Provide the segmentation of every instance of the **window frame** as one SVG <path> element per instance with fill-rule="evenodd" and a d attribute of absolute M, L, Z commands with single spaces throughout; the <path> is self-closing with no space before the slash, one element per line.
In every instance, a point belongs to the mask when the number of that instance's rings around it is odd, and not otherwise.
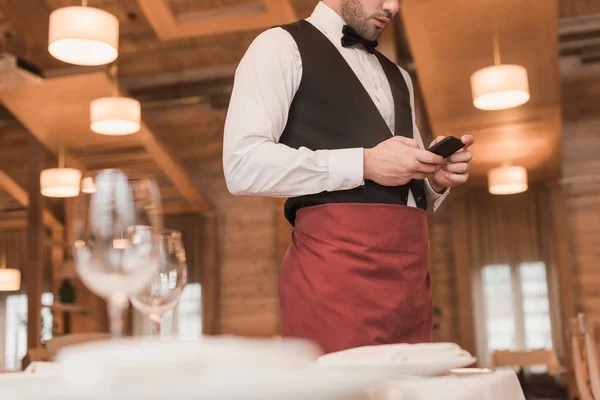
<path fill-rule="evenodd" d="M 476 270 L 472 277 L 473 297 L 473 307 L 475 319 L 476 347 L 480 365 L 486 367 L 490 365 L 491 354 L 488 344 L 487 328 L 486 301 L 484 294 L 483 269 L 489 265 L 508 266 L 511 274 L 511 285 L 513 316 L 515 324 L 515 335 L 516 349 L 526 349 L 525 319 L 520 272 L 521 265 L 528 264 L 542 263 L 545 268 L 547 292 L 549 307 L 548 313 L 550 320 L 550 330 L 552 338 L 552 350 L 558 354 L 562 354 L 560 326 L 560 307 L 556 285 L 556 280 L 548 264 L 541 260 L 534 261 L 523 261 L 515 263 L 505 263 L 487 264 Z"/>

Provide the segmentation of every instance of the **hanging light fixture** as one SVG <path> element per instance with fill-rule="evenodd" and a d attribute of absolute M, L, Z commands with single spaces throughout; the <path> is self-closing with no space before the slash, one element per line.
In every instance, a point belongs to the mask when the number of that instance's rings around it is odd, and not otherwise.
<path fill-rule="evenodd" d="M 95 193 L 96 189 L 95 184 L 92 177 L 89 176 L 84 178 L 81 182 L 81 191 L 84 193 L 89 193 L 87 194 Z"/>
<path fill-rule="evenodd" d="M 97 134 L 117 136 L 134 134 L 140 130 L 141 124 L 141 106 L 139 101 L 133 98 L 123 97 L 119 95 L 117 72 L 116 64 L 111 67 L 110 72 L 114 81 L 114 92 L 112 97 L 104 97 L 93 100 L 90 105 L 90 118 L 91 120 L 90 129 Z"/>
<path fill-rule="evenodd" d="M 501 64 L 500 54 L 497 33 L 494 29 L 493 52 L 494 50 L 494 65 L 479 70 L 471 75 L 471 84 L 473 103 L 476 108 L 483 110 L 499 110 L 513 108 L 525 104 L 530 98 L 527 69 L 519 65 L 509 64 Z"/>
<path fill-rule="evenodd" d="M 516 194 L 526 191 L 528 188 L 528 180 L 527 171 L 524 167 L 511 165 L 510 163 L 503 163 L 500 167 L 492 169 L 488 171 L 488 189 L 491 194 L 500 195 Z"/>
<path fill-rule="evenodd" d="M 0 292 L 13 291 L 19 291 L 21 284 L 21 274 L 19 270 L 15 269 L 10 269 L 6 267 L 6 252 L 4 248 L 0 256 Z"/>
<path fill-rule="evenodd" d="M 54 168 L 46 169 L 41 172 L 40 179 L 41 194 L 47 197 L 60 198 L 78 197 L 80 191 L 81 177 L 82 174 L 80 170 L 72 168 L 64 168 L 64 146 L 59 145 L 58 168 Z"/>
<path fill-rule="evenodd" d="M 118 57 L 119 21 L 115 16 L 105 11 L 87 6 L 87 0 L 83 0 L 81 6 L 75 6 L 59 8 L 50 14 L 49 25 L 49 38 L 48 51 L 54 57 L 64 62 L 77 65 L 90 66 L 104 65 L 113 61 Z"/>

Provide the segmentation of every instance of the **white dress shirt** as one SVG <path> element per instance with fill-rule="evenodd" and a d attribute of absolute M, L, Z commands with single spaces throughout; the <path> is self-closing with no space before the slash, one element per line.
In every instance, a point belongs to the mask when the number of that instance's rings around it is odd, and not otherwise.
<path fill-rule="evenodd" d="M 285 128 L 291 104 L 301 81 L 302 73 L 302 61 L 296 42 L 288 32 L 281 28 L 272 28 L 262 33 L 252 42 L 237 68 L 224 131 L 223 160 L 224 174 L 228 189 L 234 195 L 254 195 L 278 197 L 290 197 L 330 191 L 354 189 L 364 183 L 363 148 L 320 150 L 314 151 L 306 148 L 294 149 L 278 142 Z M 335 46 L 347 62 L 369 94 L 389 127 L 391 137 L 395 131 L 395 116 L 394 101 L 389 82 L 377 57 L 360 47 L 342 47 L 341 42 L 344 20 L 334 11 L 320 1 L 307 21 L 324 34 Z M 435 193 L 426 179 L 425 187 L 429 211 L 435 211 L 447 195 L 449 190 L 442 194 Z M 409 89 L 411 106 L 413 110 L 413 136 L 423 149 L 423 143 L 414 117 L 414 96 L 412 82 L 409 74 L 400 67 Z M 416 206 L 413 194 L 409 191 L 408 206 Z"/>

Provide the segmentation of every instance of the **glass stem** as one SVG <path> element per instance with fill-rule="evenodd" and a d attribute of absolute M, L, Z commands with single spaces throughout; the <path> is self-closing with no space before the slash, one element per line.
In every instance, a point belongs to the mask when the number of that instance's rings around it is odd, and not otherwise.
<path fill-rule="evenodd" d="M 151 328 L 152 336 L 155 337 L 160 337 L 161 335 L 161 315 L 156 313 L 152 313 L 148 315 L 151 323 Z"/>
<path fill-rule="evenodd" d="M 116 295 L 110 298 L 108 308 L 109 306 L 110 330 L 112 338 L 120 338 L 123 336 L 124 318 L 125 311 L 128 304 L 128 300 L 126 296 Z"/>

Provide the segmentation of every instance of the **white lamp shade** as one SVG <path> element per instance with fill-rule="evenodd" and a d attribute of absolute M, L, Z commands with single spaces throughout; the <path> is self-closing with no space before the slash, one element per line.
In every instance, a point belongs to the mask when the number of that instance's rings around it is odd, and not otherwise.
<path fill-rule="evenodd" d="M 140 130 L 141 112 L 141 107 L 140 102 L 132 98 L 120 97 L 107 97 L 96 99 L 90 103 L 91 125 L 91 130 L 96 133 L 106 135 L 114 135 L 112 136 L 134 134 Z"/>
<path fill-rule="evenodd" d="M 95 193 L 96 189 L 95 184 L 92 177 L 85 177 L 81 182 L 81 191 L 84 193 Z"/>
<path fill-rule="evenodd" d="M 17 291 L 20 289 L 21 279 L 21 275 L 20 271 L 16 269 L 0 268 L 0 292 L 9 291 Z"/>
<path fill-rule="evenodd" d="M 505 165 L 488 171 L 488 186 L 490 194 L 500 195 L 504 195 L 520 193 L 526 191 L 528 187 L 528 181 L 527 172 L 525 168 L 518 166 Z"/>
<path fill-rule="evenodd" d="M 49 25 L 49 42 L 48 49 L 51 55 L 64 62 L 77 65 L 94 66 L 107 64 L 115 60 L 118 56 L 119 22 L 115 16 L 105 11 L 90 7 L 72 6 L 57 9 L 50 14 Z"/>
<path fill-rule="evenodd" d="M 530 98 L 528 78 L 526 69 L 518 65 L 497 65 L 481 69 L 471 76 L 471 82 L 473 102 L 475 107 L 482 110 L 499 110 L 513 108 L 526 103 Z"/>
<path fill-rule="evenodd" d="M 40 178 L 41 194 L 47 197 L 63 198 L 75 197 L 79 194 L 81 179 L 81 171 L 70 168 L 50 168 L 42 171 Z"/>

